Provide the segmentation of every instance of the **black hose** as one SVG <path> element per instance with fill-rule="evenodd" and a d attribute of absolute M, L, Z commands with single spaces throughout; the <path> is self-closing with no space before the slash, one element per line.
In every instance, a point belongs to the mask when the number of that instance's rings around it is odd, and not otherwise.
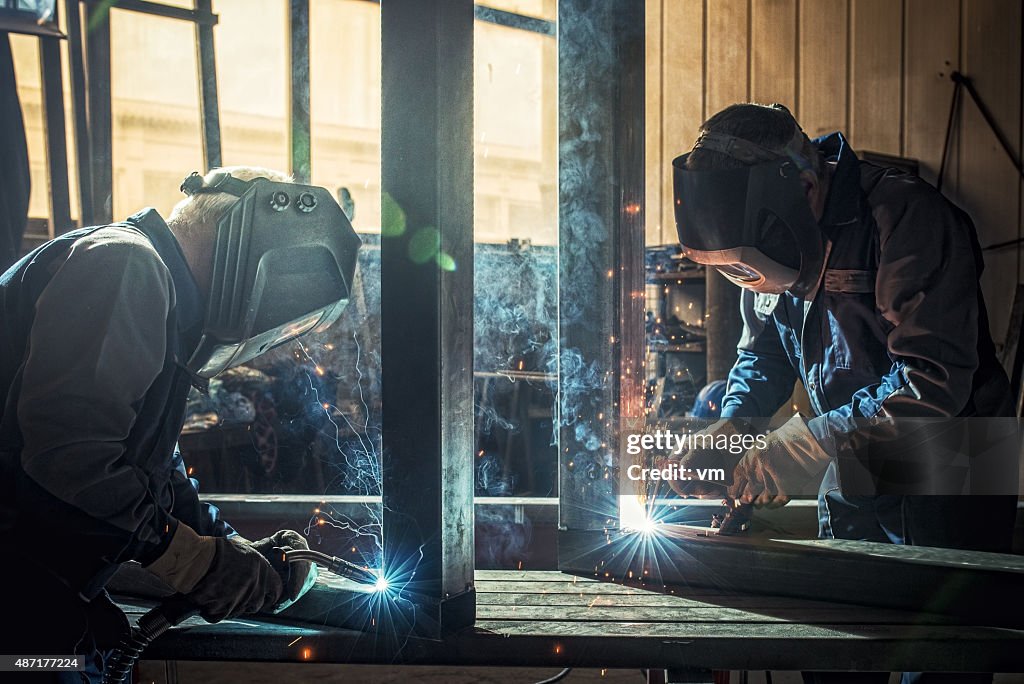
<path fill-rule="evenodd" d="M 572 667 L 566 667 L 558 673 L 552 677 L 540 681 L 535 684 L 553 684 L 562 680 L 572 671 Z"/>
<path fill-rule="evenodd" d="M 145 648 L 154 640 L 173 626 L 196 614 L 198 609 L 183 596 L 175 596 L 143 615 L 114 651 L 105 664 L 102 681 L 103 684 L 123 684 L 128 681 L 129 676 Z"/>

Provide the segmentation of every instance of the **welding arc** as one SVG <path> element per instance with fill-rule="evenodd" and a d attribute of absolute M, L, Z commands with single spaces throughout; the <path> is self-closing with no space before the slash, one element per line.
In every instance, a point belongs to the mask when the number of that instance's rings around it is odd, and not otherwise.
<path fill-rule="evenodd" d="M 566 667 L 558 673 L 552 677 L 538 682 L 535 684 L 553 684 L 562 680 L 572 671 L 572 667 Z"/>
<path fill-rule="evenodd" d="M 341 558 L 312 550 L 304 549 L 288 550 L 284 554 L 285 561 L 289 563 L 307 561 L 316 563 L 332 573 L 358 583 L 373 585 L 377 584 L 379 579 L 378 574 L 374 571 Z"/>

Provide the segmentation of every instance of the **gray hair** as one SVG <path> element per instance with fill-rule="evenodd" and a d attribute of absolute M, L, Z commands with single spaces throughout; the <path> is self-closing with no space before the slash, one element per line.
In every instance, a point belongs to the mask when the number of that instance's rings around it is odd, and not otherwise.
<path fill-rule="evenodd" d="M 212 231 L 223 214 L 238 198 L 228 193 L 216 193 L 202 193 L 186 197 L 175 205 L 166 222 L 176 235 L 183 236 L 194 235 L 202 231 Z M 295 182 L 291 175 L 275 170 L 253 166 L 232 166 L 213 169 L 204 176 L 204 181 L 210 182 L 214 173 L 226 172 L 235 178 L 246 181 L 261 177 L 278 182 Z"/>

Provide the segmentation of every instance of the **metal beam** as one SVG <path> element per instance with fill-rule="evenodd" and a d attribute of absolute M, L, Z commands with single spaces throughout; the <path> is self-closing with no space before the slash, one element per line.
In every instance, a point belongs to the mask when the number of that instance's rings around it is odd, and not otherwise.
<path fill-rule="evenodd" d="M 385 569 L 419 562 L 412 591 L 433 632 L 470 625 L 474 619 L 473 560 L 473 227 L 473 5 L 471 0 L 383 0 L 382 5 L 382 185 L 385 192 L 381 265 L 381 309 L 383 420 L 383 532 Z"/>
<path fill-rule="evenodd" d="M 81 226 L 90 225 L 95 221 L 92 190 L 91 143 L 88 123 L 87 100 L 87 90 L 85 73 L 83 35 L 81 17 L 81 6 L 79 0 L 64 0 L 68 34 L 69 69 L 71 85 L 71 99 L 78 179 L 78 190 Z"/>
<path fill-rule="evenodd" d="M 560 470 L 561 524 L 568 529 L 600 529 L 614 523 L 617 511 L 618 436 L 643 422 L 644 175 L 644 2 L 640 0 L 561 0 L 558 4 L 559 105 L 559 206 Z"/>
<path fill-rule="evenodd" d="M 289 44 L 289 93 L 289 133 L 290 167 L 291 172 L 297 182 L 308 183 L 311 176 L 311 132 L 310 101 L 309 0 L 290 0 L 288 40 Z"/>
<path fill-rule="evenodd" d="M 203 140 L 204 166 L 208 169 L 223 166 L 222 155 L 217 74 L 216 69 L 213 23 L 203 22 L 195 22 L 200 112 Z M 195 0 L 196 12 L 212 15 L 212 0 Z"/>
<path fill-rule="evenodd" d="M 218 19 L 209 9 L 198 6 L 194 9 L 183 8 L 145 0 L 83 0 L 97 9 L 105 7 L 115 7 L 119 9 L 137 12 L 174 19 L 184 20 L 211 27 L 217 23 Z"/>
<path fill-rule="evenodd" d="M 86 5 L 85 43 L 86 81 L 89 135 L 91 148 L 92 194 L 93 221 L 97 223 L 108 223 L 112 220 L 113 202 L 111 68 L 109 7 L 102 5 Z"/>
<path fill-rule="evenodd" d="M 49 236 L 53 237 L 71 229 L 70 201 L 68 173 L 68 161 L 62 71 L 59 38 L 39 38 L 39 45 L 45 149 L 48 169 Z"/>

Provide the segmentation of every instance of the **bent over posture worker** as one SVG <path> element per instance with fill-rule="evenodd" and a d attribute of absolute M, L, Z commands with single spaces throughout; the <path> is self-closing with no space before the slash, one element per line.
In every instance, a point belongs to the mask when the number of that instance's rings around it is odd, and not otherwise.
<path fill-rule="evenodd" d="M 780 105 L 737 104 L 707 119 L 691 152 L 673 161 L 678 235 L 689 259 L 714 267 L 740 288 L 744 328 L 722 406 L 722 419 L 709 430 L 743 430 L 743 419 L 770 418 L 789 397 L 796 379 L 806 388 L 814 414 L 809 420 L 797 416 L 766 436 L 764 448 L 756 447 L 728 463 L 728 496 L 745 503 L 780 506 L 792 495 L 818 492 L 820 537 L 1007 552 L 1016 513 L 1014 496 L 947 496 L 843 491 L 835 459 L 839 450 L 871 440 L 871 427 L 919 419 L 943 421 L 957 417 L 1013 416 L 1006 375 L 997 361 L 978 282 L 983 263 L 975 232 L 968 216 L 918 177 L 860 161 L 839 132 L 810 142 L 788 110 Z M 721 462 L 726 454 L 693 451 L 681 457 L 685 468 Z M 674 483 L 683 494 L 709 493 L 706 483 Z M 918 675 L 905 674 L 904 681 L 925 681 Z"/>
<path fill-rule="evenodd" d="M 105 654 L 127 631 L 127 620 L 103 589 L 121 562 L 135 559 L 196 606 L 209 622 L 268 609 L 297 598 L 315 576 L 308 563 L 294 566 L 286 587 L 268 560 L 272 548 L 307 548 L 300 534 L 286 529 L 256 543 L 245 540 L 220 518 L 216 507 L 201 502 L 175 447 L 190 386 L 203 387 L 208 378 L 316 325 L 330 324 L 343 309 L 351 276 L 324 269 L 305 273 L 323 252 L 340 257 L 333 261 L 353 267 L 358 240 L 340 209 L 324 189 L 292 185 L 284 174 L 263 169 L 237 167 L 189 177 L 181 188 L 188 195 L 165 220 L 149 208 L 120 223 L 76 230 L 40 246 L 0 276 L 0 522 L 11 545 L 4 557 L 4 639 L 0 651 L 16 655 L 85 655 L 87 672 L 55 675 L 58 681 L 99 681 Z"/>

